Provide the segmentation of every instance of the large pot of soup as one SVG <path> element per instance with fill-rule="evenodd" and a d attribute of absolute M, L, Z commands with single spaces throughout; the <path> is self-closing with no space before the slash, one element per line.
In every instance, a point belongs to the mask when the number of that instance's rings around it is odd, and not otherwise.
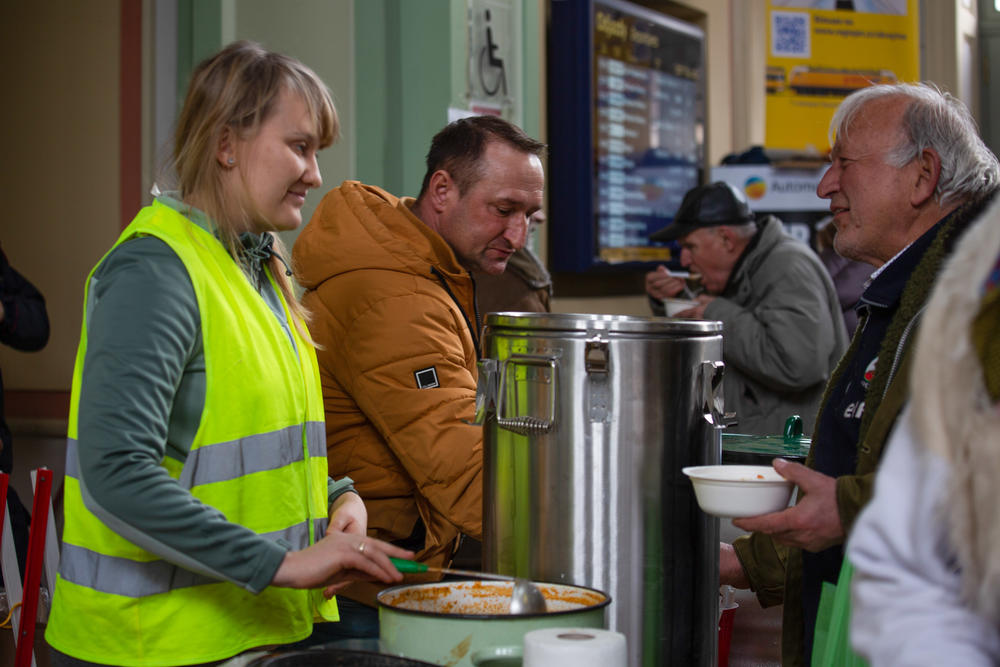
<path fill-rule="evenodd" d="M 560 584 L 536 583 L 546 599 L 547 612 L 540 614 L 513 615 L 508 613 L 513 583 L 494 581 L 443 581 L 434 583 L 399 586 L 384 590 L 377 596 L 380 624 L 380 645 L 383 652 L 453 667 L 467 666 L 486 667 L 517 667 L 521 665 L 524 634 L 535 629 L 555 627 L 606 628 L 605 610 L 611 600 L 605 593 L 589 588 Z"/>
<path fill-rule="evenodd" d="M 722 427 L 725 422 L 722 322 L 587 314 L 492 313 L 486 317 L 477 394 L 477 421 L 484 423 L 483 468 L 483 568 L 491 572 L 600 589 L 614 598 L 607 612 L 609 628 L 627 636 L 630 667 L 713 667 L 717 664 L 719 520 L 701 511 L 683 467 L 720 464 Z"/>

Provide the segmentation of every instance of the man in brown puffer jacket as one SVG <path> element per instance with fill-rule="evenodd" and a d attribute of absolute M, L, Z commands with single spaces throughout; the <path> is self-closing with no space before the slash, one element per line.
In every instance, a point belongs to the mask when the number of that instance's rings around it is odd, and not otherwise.
<path fill-rule="evenodd" d="M 474 418 L 480 326 L 471 271 L 502 274 L 511 255 L 525 244 L 530 216 L 543 205 L 544 174 L 539 156 L 544 146 L 501 118 L 483 116 L 454 121 L 434 137 L 427 159 L 427 170 L 418 199 L 398 198 L 378 188 L 349 180 L 327 194 L 298 238 L 293 255 L 298 280 L 306 289 L 302 302 L 314 315 L 309 327 L 316 342 L 325 404 L 329 469 L 337 478 L 349 476 L 368 507 L 368 534 L 417 551 L 417 560 L 437 567 L 449 564 L 461 534 L 479 538 L 482 532 L 482 429 L 466 423 Z M 338 636 L 378 636 L 375 584 L 357 583 L 338 593 L 342 621 Z"/>

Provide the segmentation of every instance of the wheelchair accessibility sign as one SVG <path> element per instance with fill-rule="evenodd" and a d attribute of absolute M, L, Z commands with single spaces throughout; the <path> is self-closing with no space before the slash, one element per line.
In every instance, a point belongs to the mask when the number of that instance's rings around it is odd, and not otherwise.
<path fill-rule="evenodd" d="M 520 64 L 520 31 L 517 26 L 520 18 L 515 10 L 513 0 L 468 0 L 469 16 L 469 102 L 479 102 L 498 107 L 512 107 L 519 84 L 517 74 Z"/>

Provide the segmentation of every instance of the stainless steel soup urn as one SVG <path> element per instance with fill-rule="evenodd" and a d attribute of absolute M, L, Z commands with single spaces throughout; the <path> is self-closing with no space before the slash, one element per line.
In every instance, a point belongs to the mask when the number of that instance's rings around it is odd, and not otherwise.
<path fill-rule="evenodd" d="M 484 569 L 538 580 L 592 587 L 611 595 L 607 626 L 627 636 L 630 665 L 715 666 L 718 632 L 718 520 L 701 513 L 683 466 L 719 464 L 724 413 L 721 322 L 583 314 L 493 313 L 486 318 L 477 394 L 477 420 L 484 426 Z"/>

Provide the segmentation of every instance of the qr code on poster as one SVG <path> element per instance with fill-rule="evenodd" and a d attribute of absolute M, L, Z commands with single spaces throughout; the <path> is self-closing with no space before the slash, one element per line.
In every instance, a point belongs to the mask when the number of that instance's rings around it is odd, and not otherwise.
<path fill-rule="evenodd" d="M 810 21 L 808 13 L 796 12 L 787 12 L 771 11 L 771 56 L 798 57 L 810 57 Z"/>

